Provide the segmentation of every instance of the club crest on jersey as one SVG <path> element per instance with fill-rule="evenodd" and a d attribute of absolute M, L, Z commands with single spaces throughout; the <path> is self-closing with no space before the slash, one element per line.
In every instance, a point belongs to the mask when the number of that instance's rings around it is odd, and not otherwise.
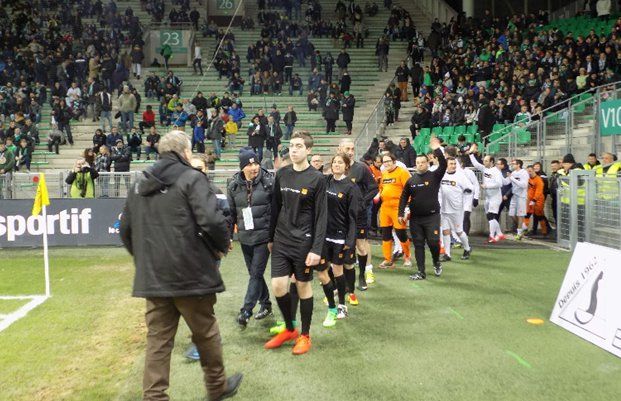
<path fill-rule="evenodd" d="M 354 177 L 352 177 L 351 180 L 353 183 L 356 183 L 356 178 Z"/>
<path fill-rule="evenodd" d="M 339 258 L 343 258 L 344 254 L 343 256 L 343 253 L 339 253 L 338 256 Z"/>
<path fill-rule="evenodd" d="M 438 234 L 438 230 L 434 230 L 434 235 L 437 235 Z"/>
<path fill-rule="evenodd" d="M 339 198 L 343 198 L 343 193 L 338 193 L 337 197 Z"/>
<path fill-rule="evenodd" d="M 425 186 L 428 186 L 430 184 L 428 183 L 430 182 L 426 181 L 424 182 Z"/>
<path fill-rule="evenodd" d="M 302 195 L 306 195 L 308 192 L 309 191 L 305 188 L 302 188 L 300 192 Z"/>

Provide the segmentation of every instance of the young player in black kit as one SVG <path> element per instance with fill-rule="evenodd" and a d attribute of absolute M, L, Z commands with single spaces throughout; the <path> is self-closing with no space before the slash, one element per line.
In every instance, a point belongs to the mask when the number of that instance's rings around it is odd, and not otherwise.
<path fill-rule="evenodd" d="M 354 161 L 354 154 L 355 148 L 354 143 L 350 138 L 342 139 L 339 145 L 339 152 L 347 155 L 350 160 L 350 165 L 348 176 L 353 183 L 357 184 L 361 194 L 361 198 L 357 220 L 356 249 L 358 257 L 359 270 L 359 289 L 363 291 L 367 289 L 367 281 L 365 277 L 365 271 L 369 255 L 370 247 L 368 240 L 368 234 L 370 223 L 369 209 L 375 196 L 378 192 L 378 186 L 368 166 L 364 163 Z M 350 292 L 350 304 L 357 305 L 358 301 L 355 295 L 353 285 L 348 285 Z M 349 257 L 344 261 L 348 265 L 354 265 L 356 262 L 354 252 L 350 252 Z M 354 270 L 345 270 L 345 274 L 348 275 L 348 282 L 355 282 L 355 274 Z M 371 270 L 368 275 L 370 282 L 375 280 Z"/>
<path fill-rule="evenodd" d="M 430 247 L 436 276 L 440 276 L 442 272 L 442 267 L 439 260 L 440 246 L 439 242 L 440 218 L 440 207 L 438 196 L 442 180 L 447 168 L 447 163 L 441 149 L 440 140 L 434 137 L 430 141 L 430 146 L 439 164 L 435 171 L 430 171 L 427 155 L 419 155 L 416 160 L 416 171 L 408 181 L 400 198 L 398 218 L 400 222 L 405 222 L 405 209 L 409 202 L 410 214 L 410 231 L 415 250 L 415 258 L 417 263 L 418 271 L 409 277 L 413 280 L 422 280 L 426 278 L 425 267 L 425 242 Z"/>
<path fill-rule="evenodd" d="M 265 344 L 266 349 L 279 348 L 283 343 L 295 340 L 293 353 L 297 355 L 310 351 L 311 343 L 309 335 L 313 309 L 313 297 L 311 283 L 314 267 L 319 265 L 327 228 L 327 207 L 326 184 L 324 176 L 310 165 L 307 160 L 313 145 L 312 136 L 302 133 L 295 133 L 291 138 L 289 146 L 289 154 L 292 164 L 278 170 L 275 178 L 271 216 L 269 247 L 271 251 L 272 288 L 286 325 L 286 330 L 278 334 Z M 292 274 L 295 278 L 297 290 L 300 299 L 301 333 L 294 329 L 291 296 L 288 291 L 289 287 L 289 278 Z"/>
<path fill-rule="evenodd" d="M 328 210 L 328 221 L 326 237 L 322 257 L 322 262 L 318 268 L 318 277 L 323 286 L 324 292 L 328 301 L 328 313 L 323 323 L 324 327 L 333 327 L 336 323 L 336 319 L 342 319 L 347 317 L 347 308 L 345 304 L 346 288 L 346 278 L 343 274 L 343 268 L 346 252 L 355 249 L 357 216 L 359 209 L 360 193 L 358 187 L 346 176 L 350 166 L 350 158 L 344 154 L 340 154 L 333 157 L 331 163 L 331 174 L 326 177 L 326 186 Z M 327 271 L 331 263 L 332 269 L 337 286 L 339 303 L 337 308 L 335 302 L 332 282 Z M 350 287 L 354 286 L 355 275 L 353 275 L 354 280 L 348 283 Z"/>

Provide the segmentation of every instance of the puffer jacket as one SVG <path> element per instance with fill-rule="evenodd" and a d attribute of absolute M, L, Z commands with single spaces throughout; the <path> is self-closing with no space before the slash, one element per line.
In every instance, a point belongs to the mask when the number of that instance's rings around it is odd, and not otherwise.
<path fill-rule="evenodd" d="M 133 290 L 134 297 L 172 297 L 199 296 L 221 292 L 225 289 L 219 270 L 219 253 L 226 254 L 230 243 L 230 233 L 225 216 L 218 206 L 215 189 L 205 174 L 192 168 L 186 160 L 173 153 L 166 153 L 140 177 L 129 192 L 120 223 L 120 236 L 125 247 L 134 258 L 136 269 Z"/>
<path fill-rule="evenodd" d="M 227 195 L 228 201 L 231 211 L 233 221 L 237 224 L 239 241 L 245 245 L 256 245 L 268 242 L 271 211 L 272 196 L 274 184 L 274 175 L 262 168 L 257 176 L 250 185 L 241 171 L 235 174 L 230 181 L 227 188 Z M 249 197 L 253 217 L 254 229 L 248 231 L 245 227 L 243 215 L 243 209 L 249 206 L 248 201 Z"/>

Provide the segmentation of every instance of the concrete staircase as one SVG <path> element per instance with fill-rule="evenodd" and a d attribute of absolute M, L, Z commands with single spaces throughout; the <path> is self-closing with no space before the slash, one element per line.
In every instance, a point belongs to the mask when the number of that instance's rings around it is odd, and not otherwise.
<path fill-rule="evenodd" d="M 389 15 L 388 11 L 382 8 L 377 16 L 364 20 L 370 31 L 370 36 L 365 41 L 365 49 L 348 48 L 352 61 L 348 69 L 352 78 L 351 93 L 357 98 L 357 104 L 354 125 L 354 133 L 360 127 L 392 78 L 396 67 L 405 54 L 407 42 L 392 43 L 388 74 L 378 72 L 376 58 L 374 54 L 376 40 L 382 33 Z M 314 136 L 317 144 L 315 150 L 327 156 L 333 154 L 345 128 L 344 122 L 339 121 L 337 125 L 337 133 L 325 134 L 325 122 L 319 112 L 308 112 L 306 104 L 306 93 L 302 96 L 290 96 L 285 92 L 280 96 L 248 96 L 248 78 L 242 100 L 247 117 L 238 135 L 236 148 L 225 148 L 222 159 L 216 164 L 217 169 L 233 169 L 238 168 L 237 150 L 246 144 L 245 128 L 251 117 L 260 108 L 264 108 L 268 114 L 272 104 L 277 104 L 283 117 L 288 105 L 293 105 L 298 117 L 297 129 L 310 131 Z M 68 170 L 85 149 L 92 146 L 92 136 L 99 126 L 99 122 L 92 122 L 90 117 L 80 122 L 72 122 L 72 129 L 75 145 L 61 147 L 60 155 L 50 154 L 45 148 L 46 138 L 49 131 L 50 111 L 47 105 L 43 111 L 42 121 L 40 125 L 42 145 L 38 146 L 34 158 L 33 171 L 49 171 Z M 205 76 L 194 75 L 191 67 L 183 66 L 172 66 L 173 72 L 183 80 L 181 98 L 191 98 L 197 89 L 207 96 L 213 91 L 221 96 L 225 90 L 226 80 L 218 80 L 216 69 L 211 68 L 207 71 L 208 58 L 217 44 L 213 38 L 204 38 L 198 33 L 198 40 L 203 50 Z M 234 27 L 233 32 L 236 38 L 236 49 L 242 60 L 241 71 L 246 80 L 248 67 L 245 57 L 246 47 L 259 39 L 259 28 L 252 31 L 243 31 Z M 152 105 L 157 115 L 158 104 L 156 99 L 145 99 L 143 88 L 143 80 L 152 69 L 144 66 L 142 81 L 131 78 L 131 84 L 140 89 L 142 99 L 140 113 L 148 105 Z M 310 38 L 323 55 L 329 51 L 336 57 L 341 47 L 335 46 L 329 38 Z M 150 17 L 147 13 L 140 14 L 140 1 L 118 1 L 119 10 L 124 10 L 127 6 L 131 6 L 144 24 L 148 24 Z M 305 84 L 310 74 L 310 66 L 301 69 L 295 62 L 293 72 L 300 74 Z M 139 170 L 153 163 L 142 160 L 132 162 L 132 170 Z M 324 15 L 329 15 L 335 5 L 331 1 L 323 0 Z M 255 12 L 252 2 L 248 2 L 249 9 L 247 16 Z M 164 76 L 164 69 L 154 69 L 159 76 Z M 166 132 L 166 127 L 158 127 L 161 134 Z M 135 115 L 136 124 L 140 119 L 140 115 Z M 116 104 L 112 114 L 116 114 Z M 335 68 L 335 77 L 339 70 Z M 191 132 L 188 125 L 186 132 Z"/>

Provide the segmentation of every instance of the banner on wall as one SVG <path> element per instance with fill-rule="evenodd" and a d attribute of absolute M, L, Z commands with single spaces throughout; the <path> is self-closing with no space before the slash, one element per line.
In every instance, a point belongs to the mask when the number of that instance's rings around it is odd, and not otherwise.
<path fill-rule="evenodd" d="M 125 203 L 125 199 L 51 199 L 50 204 L 47 208 L 47 221 L 49 246 L 80 246 L 103 245 L 121 245 L 119 234 L 120 217 Z M 27 247 L 40 247 L 42 243 L 43 228 L 41 215 L 32 216 L 32 199 L 21 200 L 0 200 L 0 248 Z"/>

